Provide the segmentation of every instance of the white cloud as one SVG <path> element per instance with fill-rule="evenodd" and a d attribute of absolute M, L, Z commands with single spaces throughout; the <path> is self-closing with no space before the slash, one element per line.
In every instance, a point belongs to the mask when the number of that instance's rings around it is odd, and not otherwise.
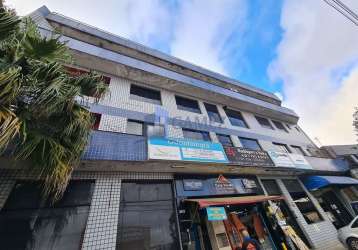
<path fill-rule="evenodd" d="M 352 123 L 353 106 L 358 106 L 358 68 L 353 66 L 358 62 L 358 28 L 322 1 L 301 0 L 303 1 L 286 0 L 283 7 L 281 18 L 281 25 L 284 31 L 283 37 L 277 49 L 277 59 L 269 66 L 269 74 L 273 80 L 282 79 L 284 87 L 285 104 L 296 111 L 301 117 L 301 125 L 312 138 L 317 137 L 324 144 L 339 144 L 354 143 L 356 139 L 353 132 Z M 358 1 L 350 0 L 345 3 L 354 10 L 358 10 Z"/>
<path fill-rule="evenodd" d="M 231 46 L 238 46 L 235 44 L 226 44 L 232 34 L 238 35 L 245 26 L 245 20 L 247 8 L 245 1 L 229 0 L 214 0 L 210 1 L 200 0 L 193 0 L 191 1 L 183 1 L 179 7 L 174 39 L 171 45 L 171 54 L 175 56 L 201 66 L 227 75 L 228 73 L 224 66 L 224 59 L 225 51 L 232 48 Z"/>

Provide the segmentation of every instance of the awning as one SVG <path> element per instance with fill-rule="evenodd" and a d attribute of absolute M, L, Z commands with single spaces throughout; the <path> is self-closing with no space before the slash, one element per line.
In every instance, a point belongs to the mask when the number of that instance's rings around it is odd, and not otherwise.
<path fill-rule="evenodd" d="M 231 205 L 250 204 L 257 203 L 266 201 L 271 200 L 279 200 L 284 198 L 281 196 L 272 196 L 260 195 L 256 195 L 254 196 L 230 197 L 216 198 L 211 198 L 191 199 L 186 199 L 185 201 L 191 202 L 195 202 L 199 204 L 200 208 L 209 207 L 207 206 L 224 205 Z"/>
<path fill-rule="evenodd" d="M 343 186 L 352 185 L 358 185 L 358 180 L 350 177 L 340 176 L 309 176 L 301 178 L 305 186 L 308 190 L 316 190 L 323 187 L 331 185 L 345 185 Z"/>

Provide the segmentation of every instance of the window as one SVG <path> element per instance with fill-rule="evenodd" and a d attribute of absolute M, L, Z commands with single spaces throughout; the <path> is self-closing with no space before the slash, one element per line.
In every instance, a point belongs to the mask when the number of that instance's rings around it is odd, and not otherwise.
<path fill-rule="evenodd" d="M 98 130 L 99 128 L 101 118 L 101 114 L 96 113 L 92 113 L 93 118 L 94 120 L 92 128 L 94 130 Z"/>
<path fill-rule="evenodd" d="M 300 211 L 308 224 L 310 224 L 322 221 L 322 218 L 311 200 L 308 196 L 304 189 L 302 187 L 298 180 L 292 180 L 284 179 L 283 182 L 291 197 L 293 201 Z"/>
<path fill-rule="evenodd" d="M 146 124 L 146 136 L 149 137 L 164 137 L 165 135 L 165 129 L 163 125 L 155 124 Z"/>
<path fill-rule="evenodd" d="M 287 153 L 291 153 L 291 152 L 288 147 L 288 146 L 284 144 L 276 143 L 273 142 L 273 146 L 274 145 L 277 152 Z"/>
<path fill-rule="evenodd" d="M 192 139 L 197 140 L 211 141 L 210 137 L 208 132 L 195 130 L 188 129 L 184 129 L 184 128 L 182 129 L 184 138 Z"/>
<path fill-rule="evenodd" d="M 306 156 L 306 154 L 301 147 L 297 146 L 291 145 L 292 150 L 293 148 L 293 153 L 300 154 L 304 156 Z"/>
<path fill-rule="evenodd" d="M 351 228 L 358 228 L 358 217 L 352 224 Z"/>
<path fill-rule="evenodd" d="M 121 186 L 121 197 L 118 221 L 117 235 L 116 250 L 138 249 L 179 249 L 178 233 L 176 229 L 176 223 L 172 187 L 170 183 L 147 183 L 139 182 L 123 182 Z"/>
<path fill-rule="evenodd" d="M 217 137 L 220 143 L 224 146 L 234 147 L 233 146 L 233 144 L 231 139 L 229 135 L 217 134 Z"/>
<path fill-rule="evenodd" d="M 212 104 L 204 103 L 204 105 L 207 111 L 210 121 L 220 123 L 222 123 L 222 120 L 218 111 L 217 106 L 216 106 Z"/>
<path fill-rule="evenodd" d="M 261 181 L 268 195 L 280 195 L 282 194 L 281 190 L 278 185 L 276 181 L 275 180 L 267 179 L 261 179 Z"/>
<path fill-rule="evenodd" d="M 256 119 L 261 126 L 266 128 L 274 130 L 272 129 L 274 129 L 271 124 L 269 120 L 265 118 L 257 116 L 255 116 Z"/>
<path fill-rule="evenodd" d="M 41 249 L 64 250 L 76 250 L 81 248 L 81 244 L 87 222 L 94 185 L 94 181 L 70 181 L 62 198 L 52 206 L 50 202 L 42 202 L 41 193 L 38 182 L 22 181 L 16 184 L 0 213 L 0 235 L 1 249 Z"/>
<path fill-rule="evenodd" d="M 237 126 L 246 128 L 248 127 L 241 113 L 238 111 L 233 110 L 229 109 L 225 109 L 225 112 L 229 119 L 231 124 L 234 126 Z"/>
<path fill-rule="evenodd" d="M 140 121 L 132 120 L 128 120 L 127 123 L 126 133 L 129 134 L 136 135 L 140 135 L 150 137 L 154 136 L 159 137 L 164 137 L 165 135 L 165 130 L 163 125 L 149 123 L 145 123 Z"/>
<path fill-rule="evenodd" d="M 144 135 L 144 123 L 139 121 L 132 120 L 128 120 L 127 123 L 126 132 L 127 134 L 138 135 Z"/>
<path fill-rule="evenodd" d="M 241 143 L 243 148 L 254 150 L 261 150 L 261 148 L 257 140 L 248 138 L 239 137 L 239 139 Z"/>
<path fill-rule="evenodd" d="M 175 96 L 177 106 L 179 110 L 182 110 L 197 113 L 201 113 L 198 102 L 195 100 L 190 99 L 178 96 Z"/>
<path fill-rule="evenodd" d="M 288 132 L 287 130 L 281 122 L 277 121 L 273 121 L 275 120 L 272 121 L 276 128 L 283 131 Z"/>
<path fill-rule="evenodd" d="M 155 90 L 132 84 L 131 83 L 130 92 L 130 98 L 134 100 L 152 103 L 153 104 L 161 105 L 161 96 L 160 91 Z"/>

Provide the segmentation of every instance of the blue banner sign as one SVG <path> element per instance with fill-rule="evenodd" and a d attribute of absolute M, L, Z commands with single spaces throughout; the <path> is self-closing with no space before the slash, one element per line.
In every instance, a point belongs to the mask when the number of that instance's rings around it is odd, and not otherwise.
<path fill-rule="evenodd" d="M 227 218 L 226 212 L 224 207 L 207 207 L 206 209 L 209 222 L 210 221 L 226 220 Z"/>
<path fill-rule="evenodd" d="M 194 140 L 181 138 L 170 138 L 156 137 L 152 137 L 148 139 L 148 155 L 149 159 L 169 160 L 184 161 L 208 162 L 223 163 L 228 163 L 228 161 L 223 148 L 220 143 L 216 143 L 205 141 Z"/>

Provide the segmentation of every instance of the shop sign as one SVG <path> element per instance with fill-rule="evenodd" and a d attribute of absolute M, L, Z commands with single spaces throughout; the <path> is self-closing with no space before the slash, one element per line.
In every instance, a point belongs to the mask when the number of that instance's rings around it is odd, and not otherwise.
<path fill-rule="evenodd" d="M 184 190 L 187 191 L 199 191 L 203 189 L 203 182 L 201 180 L 189 179 L 185 179 L 187 180 L 183 180 Z"/>
<path fill-rule="evenodd" d="M 208 162 L 223 163 L 228 163 L 223 147 L 220 143 L 215 143 L 204 141 L 194 140 L 179 138 L 170 138 L 156 137 L 152 137 L 148 139 L 148 155 L 149 159 L 169 160 L 184 161 Z"/>
<path fill-rule="evenodd" d="M 224 207 L 207 207 L 206 209 L 208 217 L 208 220 L 211 221 L 226 220 L 227 218 L 226 212 Z"/>
<path fill-rule="evenodd" d="M 267 167 L 274 166 L 274 165 L 272 161 L 267 152 L 259 150 L 253 150 L 241 148 L 233 147 L 225 147 L 225 152 L 230 163 L 239 164 L 237 165 L 246 166 L 269 166 Z"/>
<path fill-rule="evenodd" d="M 222 175 L 219 175 L 219 176 L 215 182 L 214 184 L 216 189 L 219 193 L 231 193 L 235 192 L 235 189 L 232 183 L 226 178 Z"/>
<path fill-rule="evenodd" d="M 279 152 L 268 151 L 268 153 L 275 165 L 279 167 L 297 168 L 306 169 L 312 169 L 311 165 L 308 163 L 304 156 L 303 156 L 299 154 L 295 154 Z"/>
<path fill-rule="evenodd" d="M 256 188 L 257 186 L 255 181 L 250 179 L 242 179 L 243 186 L 248 189 Z"/>
<path fill-rule="evenodd" d="M 278 152 L 268 151 L 268 153 L 275 165 L 279 167 L 285 167 L 294 168 L 295 166 L 290 157 L 288 153 Z"/>

